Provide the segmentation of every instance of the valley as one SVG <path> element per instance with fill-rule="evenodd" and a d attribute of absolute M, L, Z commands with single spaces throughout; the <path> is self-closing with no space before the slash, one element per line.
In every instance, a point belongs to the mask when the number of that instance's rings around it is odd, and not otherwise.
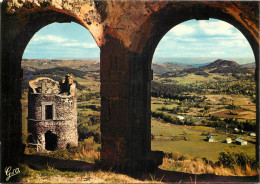
<path fill-rule="evenodd" d="M 203 158 L 213 162 L 217 162 L 221 152 L 229 151 L 242 152 L 255 159 L 255 148 L 256 138 L 249 135 L 251 133 L 256 131 L 256 88 L 254 70 L 251 65 L 247 67 L 240 65 L 233 61 L 221 60 L 217 60 L 209 64 L 198 67 L 168 63 L 158 64 L 153 63 L 154 77 L 151 87 L 151 118 L 152 150 L 157 150 L 164 151 L 165 155 L 170 154 L 176 154 L 187 159 Z M 74 75 L 74 81 L 77 85 L 78 125 L 79 140 L 82 141 L 90 137 L 94 137 L 94 147 L 96 151 L 100 150 L 100 87 L 99 62 L 95 61 L 31 60 L 23 60 L 22 65 L 24 72 L 22 104 L 23 110 L 23 132 L 26 133 L 27 125 L 27 103 L 28 81 L 40 77 L 49 77 L 59 81 L 65 74 L 70 73 Z M 237 144 L 235 139 L 241 138 L 247 141 L 247 145 L 242 146 Z M 216 142 L 207 142 L 207 135 L 213 136 Z M 232 144 L 224 143 L 226 138 L 232 138 Z"/>

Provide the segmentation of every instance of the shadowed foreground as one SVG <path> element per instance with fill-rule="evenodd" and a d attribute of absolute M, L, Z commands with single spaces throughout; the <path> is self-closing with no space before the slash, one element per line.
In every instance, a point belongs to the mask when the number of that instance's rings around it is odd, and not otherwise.
<path fill-rule="evenodd" d="M 55 182 L 53 183 L 62 182 L 84 183 L 89 182 L 93 183 L 114 182 L 112 183 L 121 182 L 131 183 L 144 182 L 194 182 L 235 182 L 233 183 L 242 182 L 258 182 L 259 180 L 258 176 L 220 176 L 212 174 L 204 174 L 198 175 L 180 172 L 161 170 L 163 169 L 158 169 L 153 173 L 147 173 L 133 178 L 122 173 L 117 173 L 109 171 L 104 171 L 96 170 L 94 164 L 82 161 L 72 160 L 63 160 L 55 158 L 51 158 L 44 156 L 26 155 L 24 161 L 30 168 L 38 170 L 46 169 L 50 168 L 59 170 L 63 171 L 78 172 L 73 175 L 73 177 L 67 177 L 65 172 L 65 174 L 60 176 L 60 172 L 56 174 L 47 178 L 41 175 L 36 177 L 37 178 L 35 181 L 35 177 L 22 178 L 22 182 Z M 55 172 L 55 170 L 52 171 Z"/>

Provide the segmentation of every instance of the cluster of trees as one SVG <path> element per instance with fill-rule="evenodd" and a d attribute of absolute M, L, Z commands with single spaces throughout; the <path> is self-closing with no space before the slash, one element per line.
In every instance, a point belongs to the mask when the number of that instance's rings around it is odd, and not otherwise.
<path fill-rule="evenodd" d="M 199 88 L 193 87 L 186 85 L 167 84 L 164 84 L 152 81 L 151 86 L 151 95 L 154 97 L 159 97 L 173 99 L 177 99 L 181 101 L 186 100 L 184 99 L 190 100 L 194 100 L 200 97 L 197 96 L 183 95 L 183 93 L 187 93 L 188 92 L 192 93 L 196 91 L 196 92 L 200 94 L 203 91 Z"/>
<path fill-rule="evenodd" d="M 79 105 L 78 108 L 82 108 L 84 111 L 87 107 L 88 108 L 94 111 L 100 111 L 101 110 L 101 106 L 99 105 Z"/>
<path fill-rule="evenodd" d="M 190 111 L 190 107 L 188 107 L 184 109 L 183 109 L 179 106 L 178 105 L 175 109 L 175 107 L 171 108 L 168 108 L 164 106 L 160 108 L 157 110 L 163 111 L 167 111 L 174 114 L 183 113 L 188 113 Z"/>
<path fill-rule="evenodd" d="M 218 157 L 219 163 L 220 164 L 221 164 L 225 167 L 226 167 L 230 168 L 238 165 L 245 168 L 246 166 L 250 166 L 252 169 L 252 167 L 257 168 L 258 166 L 258 164 L 255 158 L 255 157 L 250 156 L 248 155 L 244 152 L 234 152 L 224 151 L 219 153 L 219 159 Z"/>
<path fill-rule="evenodd" d="M 100 98 L 100 92 L 95 92 L 97 93 L 84 93 L 80 95 L 77 99 L 79 101 L 88 101 L 92 99 Z"/>
<path fill-rule="evenodd" d="M 204 126 L 214 127 L 215 128 L 221 130 L 226 130 L 232 132 L 236 128 L 241 129 L 239 130 L 249 131 L 249 132 L 257 130 L 256 129 L 256 125 L 255 121 L 251 120 L 242 121 L 238 121 L 238 119 L 236 118 L 226 118 L 223 120 L 216 116 L 211 116 L 210 120 L 212 121 L 207 121 L 203 120 L 202 122 Z"/>
<path fill-rule="evenodd" d="M 235 75 L 240 74 L 244 74 L 251 73 L 249 69 L 248 68 L 240 67 L 217 67 L 217 68 L 209 72 L 212 73 L 222 73 L 226 74 L 231 73 Z"/>
<path fill-rule="evenodd" d="M 256 93 L 256 84 L 253 78 L 249 79 L 251 80 L 240 80 L 234 81 L 236 80 L 222 81 L 221 80 L 215 81 L 211 81 L 200 86 L 204 89 L 212 89 L 209 91 L 207 91 L 207 93 L 218 94 L 241 94 L 249 96 L 254 96 Z"/>
<path fill-rule="evenodd" d="M 165 114 L 162 112 L 152 111 L 151 113 L 152 117 L 159 119 L 162 119 L 164 122 L 173 124 L 182 125 L 189 125 L 194 126 L 195 124 L 193 120 L 192 119 L 188 120 L 187 119 L 183 121 L 178 119 L 179 118 L 173 118 L 172 116 Z"/>
<path fill-rule="evenodd" d="M 233 104 L 233 103 L 231 104 L 230 104 L 225 107 L 226 109 L 230 109 L 234 110 L 239 108 L 239 107 Z"/>
<path fill-rule="evenodd" d="M 99 131 L 95 131 L 90 128 L 90 126 L 98 124 L 100 124 L 100 117 L 96 115 L 90 115 L 86 116 L 82 113 L 79 113 L 78 116 L 78 128 L 79 140 L 83 140 L 89 137 L 93 136 L 95 142 L 100 143 L 100 140 L 101 136 Z"/>

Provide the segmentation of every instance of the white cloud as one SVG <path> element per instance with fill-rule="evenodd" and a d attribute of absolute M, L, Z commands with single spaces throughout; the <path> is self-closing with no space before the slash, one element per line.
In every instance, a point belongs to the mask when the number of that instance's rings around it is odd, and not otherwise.
<path fill-rule="evenodd" d="M 75 47 L 92 48 L 97 48 L 97 47 L 96 43 L 79 42 L 76 40 L 70 40 L 66 38 L 58 36 L 53 35 L 49 35 L 39 36 L 36 35 L 32 38 L 31 43 L 35 45 L 40 43 L 44 43 L 49 42 L 47 43 L 52 43 L 53 46 L 66 47 Z M 50 46 L 49 44 L 48 48 Z M 53 45 L 54 44 L 56 45 Z"/>
<path fill-rule="evenodd" d="M 65 38 L 53 35 L 49 35 L 39 36 L 35 35 L 32 39 L 31 42 L 35 43 L 36 42 L 43 42 L 41 41 L 46 42 L 52 42 L 61 43 L 67 41 L 67 38 Z"/>
<path fill-rule="evenodd" d="M 227 54 L 223 51 L 213 51 L 209 53 L 212 55 L 222 55 Z"/>
<path fill-rule="evenodd" d="M 218 45 L 218 46 L 223 47 L 250 47 L 247 41 L 245 39 L 243 40 L 224 40 L 219 42 Z"/>
<path fill-rule="evenodd" d="M 192 26 L 188 26 L 183 24 L 180 24 L 176 26 L 170 30 L 170 32 L 177 36 L 180 36 L 192 34 L 195 30 Z"/>
<path fill-rule="evenodd" d="M 232 35 L 230 36 L 234 35 L 233 28 L 233 26 L 228 23 L 227 23 L 223 21 L 209 22 L 211 21 L 201 21 L 200 20 L 199 25 L 202 31 L 203 30 L 206 34 L 211 35 Z"/>
<path fill-rule="evenodd" d="M 83 43 L 75 42 L 77 43 L 73 42 L 74 43 L 67 42 L 69 43 L 64 43 L 63 46 L 72 47 L 77 47 L 92 48 L 97 48 L 97 45 L 94 43 Z"/>
<path fill-rule="evenodd" d="M 195 38 L 186 38 L 180 37 L 182 38 L 176 38 L 176 40 L 187 42 L 194 42 L 199 41 Z"/>

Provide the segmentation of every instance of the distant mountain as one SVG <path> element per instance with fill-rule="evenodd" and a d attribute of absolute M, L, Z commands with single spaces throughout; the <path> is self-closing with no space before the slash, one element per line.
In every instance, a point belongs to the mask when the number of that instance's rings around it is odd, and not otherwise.
<path fill-rule="evenodd" d="M 210 75 L 210 73 L 220 73 L 225 74 L 230 73 L 235 76 L 239 74 L 241 74 L 252 73 L 251 69 L 244 67 L 238 64 L 237 62 L 228 60 L 226 60 L 218 59 L 213 62 L 207 65 L 195 68 L 196 67 L 191 68 L 187 68 L 182 70 L 183 71 L 169 72 L 162 74 L 162 77 L 179 77 L 187 75 L 193 73 L 197 75 L 201 75 L 206 76 L 206 77 Z"/>
<path fill-rule="evenodd" d="M 235 75 L 238 74 L 243 74 L 251 72 L 249 70 L 249 69 L 244 67 L 240 65 L 236 62 L 234 61 L 218 59 L 210 64 L 202 67 L 199 67 L 199 69 L 206 70 L 210 70 L 209 73 L 231 73 Z"/>
<path fill-rule="evenodd" d="M 186 65 L 192 65 L 193 67 L 197 67 L 201 66 L 206 65 L 220 58 L 210 57 L 154 57 L 153 60 L 154 63 L 164 63 L 169 62 L 177 64 Z M 232 58 L 224 58 L 222 59 L 228 60 L 235 61 L 240 64 L 243 64 L 255 62 L 255 59 L 252 57 L 236 57 Z"/>
<path fill-rule="evenodd" d="M 99 71 L 100 69 L 100 63 L 99 61 L 87 60 L 61 60 L 57 59 L 53 60 L 41 59 L 23 59 L 22 62 L 22 68 L 25 69 L 32 71 L 36 71 L 38 69 L 49 69 L 59 67 L 67 67 L 72 69 L 79 70 L 84 72 L 93 71 Z"/>
<path fill-rule="evenodd" d="M 242 66 L 248 68 L 255 69 L 256 67 L 256 63 L 254 62 L 252 63 L 243 64 Z"/>
<path fill-rule="evenodd" d="M 203 68 L 211 69 L 212 68 L 227 67 L 237 67 L 241 66 L 236 62 L 234 61 L 226 60 L 219 59 L 207 65 L 202 67 Z"/>
<path fill-rule="evenodd" d="M 169 72 L 173 72 L 183 70 L 188 68 L 192 68 L 192 66 L 190 65 L 183 65 L 172 63 L 166 62 L 168 63 L 152 63 L 152 69 L 154 73 L 155 74 L 159 74 L 159 75 Z"/>

